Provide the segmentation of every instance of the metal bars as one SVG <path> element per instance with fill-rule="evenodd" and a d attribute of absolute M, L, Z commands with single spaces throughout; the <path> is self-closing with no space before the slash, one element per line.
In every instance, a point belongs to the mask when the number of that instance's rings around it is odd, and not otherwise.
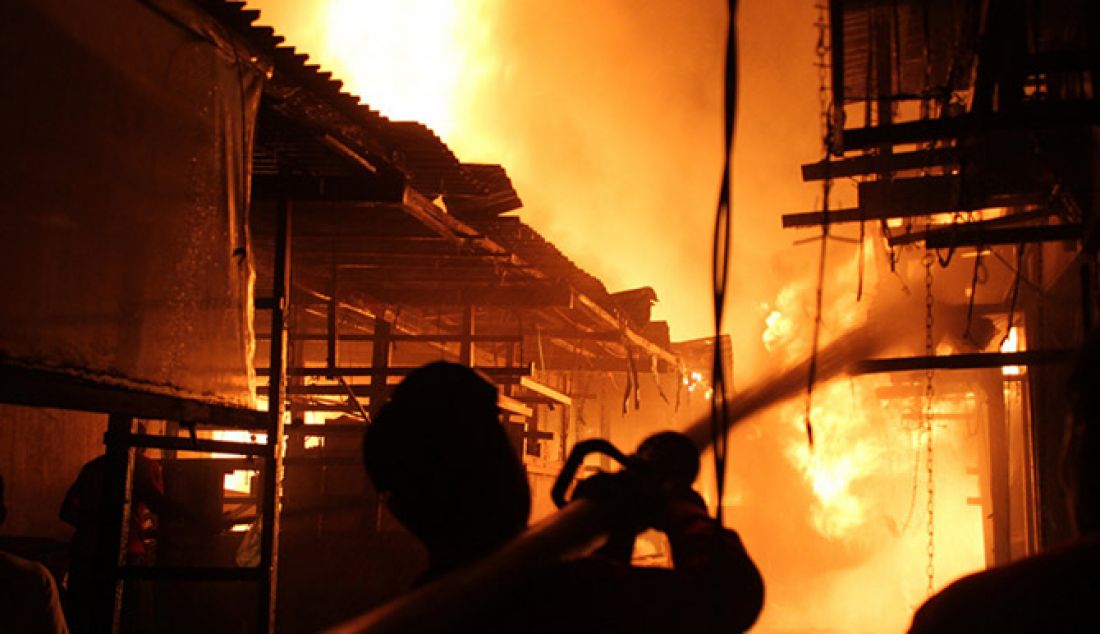
<path fill-rule="evenodd" d="M 278 543 L 281 481 L 283 473 L 283 449 L 287 348 L 287 327 L 286 320 L 289 299 L 291 262 L 291 204 L 284 196 L 279 202 L 276 214 L 275 253 L 272 300 L 269 393 L 267 440 L 271 452 L 265 456 L 261 526 L 260 581 L 257 623 L 270 634 L 275 633 L 278 574 Z"/>

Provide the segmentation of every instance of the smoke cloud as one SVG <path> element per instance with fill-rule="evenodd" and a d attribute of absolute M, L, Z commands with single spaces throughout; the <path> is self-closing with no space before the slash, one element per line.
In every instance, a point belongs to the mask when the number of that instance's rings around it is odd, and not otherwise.
<path fill-rule="evenodd" d="M 612 290 L 652 285 L 660 298 L 654 318 L 669 320 L 675 341 L 713 335 L 710 268 L 712 226 L 721 162 L 725 1 L 645 2 L 626 0 L 443 0 L 298 2 L 265 0 L 252 3 L 264 12 L 262 19 L 347 83 L 347 88 L 393 119 L 419 119 L 437 131 L 463 161 L 504 164 L 526 204 L 521 216 Z M 836 436 L 822 423 L 819 458 L 805 453 L 797 403 L 745 426 L 735 434 L 727 500 L 737 504 L 731 515 L 769 580 L 769 600 L 758 631 L 889 631 L 902 629 L 923 594 L 924 554 L 919 519 L 908 522 L 917 438 L 873 397 L 881 381 L 862 388 L 821 388 L 819 407 L 832 401 L 865 413 L 857 428 L 844 428 L 852 414 L 841 407 L 814 417 L 835 421 Z M 820 158 L 816 9 L 810 0 L 740 2 L 738 115 L 734 161 L 734 238 L 726 329 L 734 337 L 735 383 L 740 386 L 806 350 L 813 317 L 819 242 L 793 243 L 814 233 L 783 232 L 779 214 L 819 207 L 820 188 L 800 183 L 799 165 Z M 837 334 L 864 310 L 855 301 L 857 247 L 831 241 L 826 279 L 825 332 Z M 948 449 L 960 447 L 940 486 L 957 492 L 939 517 L 963 516 L 970 483 L 963 467 L 970 439 L 944 434 Z M 806 478 L 827 458 L 844 468 L 848 448 L 864 448 L 858 473 L 845 475 L 826 507 Z M 867 295 L 904 286 L 885 273 L 881 249 L 867 241 Z M 833 508 L 848 509 L 860 536 L 840 538 L 827 534 L 838 527 Z M 957 566 L 936 580 L 941 583 L 974 561 L 978 536 L 967 534 Z M 851 193 L 838 188 L 832 206 L 852 205 Z M 968 516 L 956 537 L 982 521 Z"/>
<path fill-rule="evenodd" d="M 445 2 L 332 2 L 320 5 L 271 0 L 254 3 L 268 22 L 392 119 L 421 119 L 442 135 L 462 160 L 505 164 L 527 206 L 520 215 L 613 290 L 650 285 L 659 293 L 656 317 L 669 320 L 675 340 L 706 336 L 713 332 L 710 292 L 710 240 L 721 165 L 722 60 L 726 22 L 725 2 L 655 3 L 612 1 L 509 2 L 496 0 Z M 729 330 L 754 348 L 736 351 L 750 360 L 759 352 L 756 332 L 739 337 L 745 320 L 760 321 L 760 305 L 793 276 L 803 273 L 814 249 L 783 250 L 792 237 L 781 235 L 778 213 L 812 208 L 816 189 L 799 184 L 798 165 L 819 155 L 814 9 L 807 0 L 742 4 L 739 20 L 741 62 L 735 174 L 735 234 Z"/>

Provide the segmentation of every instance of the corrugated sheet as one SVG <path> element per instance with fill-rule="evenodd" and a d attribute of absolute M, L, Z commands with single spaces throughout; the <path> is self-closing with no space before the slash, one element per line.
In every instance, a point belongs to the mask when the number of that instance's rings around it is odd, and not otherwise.
<path fill-rule="evenodd" d="M 362 103 L 360 98 L 344 91 L 342 83 L 317 65 L 308 64 L 309 56 L 283 44 L 284 38 L 276 34 L 272 28 L 252 25 L 261 16 L 259 11 L 245 8 L 245 3 L 219 0 L 201 0 L 200 4 L 215 17 L 273 60 L 275 76 L 284 76 L 324 97 L 330 105 L 357 124 L 369 130 L 385 147 L 387 159 L 406 174 L 411 185 L 427 197 L 444 196 L 450 206 L 471 214 L 497 214 L 520 208 L 522 204 L 503 168 L 496 166 L 491 171 L 482 166 L 464 166 L 435 133 L 421 123 L 391 121 Z"/>
<path fill-rule="evenodd" d="M 534 229 L 515 217 L 501 217 L 480 222 L 471 221 L 472 225 L 483 231 L 490 238 L 513 251 L 521 258 L 552 278 L 572 286 L 598 303 L 610 312 L 627 317 L 637 326 L 645 325 L 630 318 L 600 280 L 580 268 L 554 245 L 543 237 Z"/>
<path fill-rule="evenodd" d="M 948 88 L 963 89 L 968 85 L 977 41 L 977 18 L 981 4 L 973 0 L 850 0 L 844 3 L 844 60 L 844 95 L 846 100 L 917 98 L 923 95 L 944 95 Z M 879 90 L 879 79 L 875 62 L 884 55 L 874 47 L 888 45 L 888 78 L 882 78 L 887 90 Z"/>

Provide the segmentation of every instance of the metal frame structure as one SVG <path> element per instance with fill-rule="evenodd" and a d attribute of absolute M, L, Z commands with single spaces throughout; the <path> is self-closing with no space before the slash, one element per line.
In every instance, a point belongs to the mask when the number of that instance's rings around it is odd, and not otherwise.
<path fill-rule="evenodd" d="M 784 228 L 829 227 L 848 224 L 878 224 L 890 250 L 923 246 L 929 259 L 937 249 L 944 267 L 959 252 L 974 257 L 974 273 L 964 275 L 972 293 L 968 304 L 950 306 L 928 299 L 929 307 L 974 315 L 982 255 L 991 254 L 1016 265 L 1009 292 L 982 306 L 983 316 L 996 315 L 1026 325 L 1026 351 L 1003 353 L 970 343 L 958 353 L 868 360 L 856 370 L 863 373 L 954 370 L 1022 366 L 1028 368 L 1025 384 L 1038 385 L 1028 403 L 1037 426 L 1028 432 L 1038 477 L 1043 543 L 1054 543 L 1069 536 L 1055 481 L 1058 428 L 1052 421 L 1064 418 L 1064 405 L 1046 395 L 1065 381 L 1061 376 L 1083 334 L 1094 325 L 1097 212 L 1096 184 L 1100 177 L 1095 131 L 1100 122 L 1100 57 L 1095 51 L 1096 9 L 1081 4 L 1087 15 L 1075 15 L 1072 3 L 984 2 L 969 0 L 888 1 L 884 0 L 831 0 L 828 7 L 831 92 L 827 157 L 802 167 L 803 181 L 855 180 L 856 205 L 850 208 L 783 214 Z M 1008 478 L 1003 456 L 990 455 L 994 478 Z M 988 512 L 1005 524 L 1004 495 L 998 495 Z M 997 564 L 1008 560 L 1008 547 L 999 545 Z M 991 440 L 990 452 L 1004 451 L 1004 442 Z M 1057 305 L 1058 315 L 1050 309 L 1057 299 L 1077 302 Z M 1006 480 L 993 488 L 1007 491 Z"/>
<path fill-rule="evenodd" d="M 234 407 L 142 385 L 130 385 L 58 371 L 0 363 L 0 403 L 104 413 L 109 417 L 104 441 L 109 466 L 96 557 L 104 588 L 96 621 L 97 632 L 117 632 L 126 580 L 243 581 L 257 583 L 256 622 L 260 631 L 275 632 L 285 466 L 355 464 L 354 456 L 334 455 L 318 460 L 300 451 L 304 437 L 346 438 L 362 432 L 364 424 L 345 421 L 303 428 L 305 414 L 341 412 L 364 419 L 384 401 L 394 382 L 422 361 L 443 356 L 478 369 L 500 386 L 503 419 L 530 448 L 555 436 L 539 418 L 552 408 L 572 417 L 576 387 L 569 377 L 576 372 L 628 372 L 636 389 L 639 365 L 679 373 L 681 360 L 671 351 L 666 323 L 649 321 L 652 290 L 614 295 L 518 218 L 502 215 L 522 205 L 502 167 L 461 163 L 431 131 L 420 124 L 390 121 L 367 107 L 268 28 L 252 26 L 259 14 L 238 2 L 195 0 L 195 20 L 211 23 L 207 36 L 271 71 L 264 84 L 252 157 L 250 255 L 258 273 L 256 287 L 272 293 L 255 301 L 257 340 L 268 345 L 253 363 L 266 379 L 267 412 Z M 230 454 L 261 460 L 263 472 L 259 509 L 260 559 L 258 567 L 130 566 L 125 559 L 136 447 L 173 451 Z M 198 437 L 197 431 L 238 430 L 267 434 L 265 442 L 236 442 Z M 164 434 L 134 433 L 137 419 L 170 422 Z"/>

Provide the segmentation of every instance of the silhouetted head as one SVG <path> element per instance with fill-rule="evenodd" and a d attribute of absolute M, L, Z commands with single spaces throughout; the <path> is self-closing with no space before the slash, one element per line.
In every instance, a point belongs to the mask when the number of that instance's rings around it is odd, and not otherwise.
<path fill-rule="evenodd" d="M 686 436 L 678 432 L 666 431 L 654 434 L 646 438 L 639 446 L 635 453 L 634 458 L 671 485 L 682 488 L 690 488 L 698 475 L 700 464 L 698 447 Z"/>
<path fill-rule="evenodd" d="M 379 492 L 387 495 L 390 511 L 427 546 L 434 569 L 449 568 L 475 560 L 520 533 L 526 526 L 530 509 L 530 495 L 523 468 L 499 419 L 496 388 L 469 367 L 438 361 L 413 371 L 394 391 L 390 401 L 381 407 L 364 435 L 364 461 L 368 475 Z"/>
<path fill-rule="evenodd" d="M 1074 477 L 1073 488 L 1074 508 L 1078 529 L 1083 533 L 1100 531 L 1100 331 L 1093 331 L 1086 340 L 1077 359 L 1069 385 L 1073 411 L 1072 432 L 1069 440 L 1072 454 L 1070 460 Z"/>

